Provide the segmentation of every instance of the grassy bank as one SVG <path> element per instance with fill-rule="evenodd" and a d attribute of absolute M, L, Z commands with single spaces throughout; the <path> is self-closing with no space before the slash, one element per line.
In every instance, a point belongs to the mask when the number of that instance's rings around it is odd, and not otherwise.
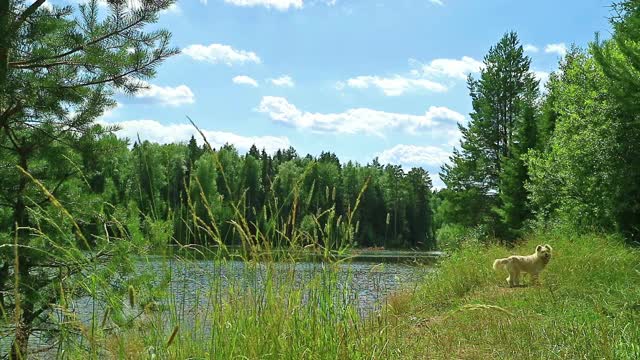
<path fill-rule="evenodd" d="M 210 283 L 197 292 L 202 307 L 188 314 L 179 300 L 169 302 L 168 312 L 146 310 L 129 325 L 110 332 L 110 320 L 79 346 L 68 346 L 64 354 L 70 358 L 86 358 L 88 354 L 98 358 L 163 359 L 203 358 L 224 359 L 421 359 L 640 359 L 640 252 L 623 245 L 617 237 L 589 236 L 540 235 L 532 237 L 514 249 L 491 245 L 468 244 L 437 265 L 437 270 L 415 288 L 393 294 L 386 299 L 386 311 L 361 316 L 357 310 L 355 299 L 347 298 L 331 266 L 316 273 L 304 285 L 294 284 L 294 274 L 262 262 L 263 283 L 220 282 L 220 274 L 212 273 Z M 515 253 L 530 254 L 538 243 L 550 243 L 554 248 L 554 257 L 541 277 L 541 285 L 507 288 L 505 280 L 506 274 L 491 269 L 493 259 Z M 194 321 L 186 320 L 195 314 Z"/>
<path fill-rule="evenodd" d="M 497 246 L 468 245 L 440 264 L 437 272 L 414 292 L 395 295 L 390 301 L 392 305 L 389 316 L 393 318 L 394 334 L 388 340 L 400 358 L 458 359 L 640 359 L 640 252 L 626 247 L 617 237 L 593 236 L 538 235 L 532 237 L 512 250 Z M 515 288 L 506 287 L 506 273 L 492 271 L 491 264 L 493 260 L 513 253 L 532 254 L 536 244 L 550 243 L 554 248 L 554 257 L 541 277 L 541 285 Z"/>

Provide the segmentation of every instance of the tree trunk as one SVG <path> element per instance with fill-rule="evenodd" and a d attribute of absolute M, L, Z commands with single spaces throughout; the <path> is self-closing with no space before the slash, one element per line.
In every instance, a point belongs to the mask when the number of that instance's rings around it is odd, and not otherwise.
<path fill-rule="evenodd" d="M 34 296 L 29 271 L 30 265 L 28 256 L 22 254 L 18 256 L 15 271 L 18 275 L 18 282 L 17 286 L 18 298 L 16 300 L 16 319 L 15 336 L 12 347 L 10 358 L 15 360 L 20 359 L 26 359 L 28 347 L 28 342 L 31 331 L 31 324 L 33 320 Z M 18 240 L 18 244 L 25 245 L 27 241 L 26 234 L 21 228 L 28 225 L 28 216 L 26 206 L 24 200 L 24 193 L 27 187 L 27 178 L 21 175 L 16 194 L 16 201 L 14 207 L 14 220 L 16 235 Z M 19 165 L 23 170 L 28 171 L 27 153 L 21 150 L 19 153 L 20 158 Z"/>
<path fill-rule="evenodd" d="M 28 343 L 31 332 L 31 326 L 33 311 L 33 305 L 26 296 L 25 298 L 26 302 L 21 309 L 22 313 L 19 320 L 16 325 L 15 330 L 15 337 L 12 346 L 10 357 L 13 360 L 18 360 L 27 359 Z M 22 273 L 21 275 L 21 282 L 22 280 Z"/>
<path fill-rule="evenodd" d="M 0 0 L 0 88 L 4 89 L 4 86 L 6 81 L 8 68 L 10 36 L 9 35 L 9 28 L 10 24 L 9 19 L 9 0 Z"/>

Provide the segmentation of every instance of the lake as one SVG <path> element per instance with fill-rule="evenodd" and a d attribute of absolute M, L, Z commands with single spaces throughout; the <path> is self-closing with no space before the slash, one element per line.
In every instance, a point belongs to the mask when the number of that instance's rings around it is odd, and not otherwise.
<path fill-rule="evenodd" d="M 263 293 L 267 282 L 271 288 L 300 289 L 305 304 L 310 293 L 319 289 L 327 289 L 333 306 L 341 307 L 350 306 L 355 307 L 362 318 L 384 306 L 386 296 L 395 291 L 405 288 L 411 288 L 430 272 L 432 267 L 417 263 L 409 264 L 399 261 L 396 254 L 388 263 L 372 262 L 370 257 L 363 261 L 341 261 L 329 264 L 317 261 L 261 263 L 232 260 L 179 260 L 175 258 L 151 257 L 137 264 L 138 271 L 155 274 L 158 279 L 152 282 L 159 285 L 161 278 L 169 275 L 165 294 L 169 294 L 157 300 L 159 311 L 153 316 L 162 318 L 167 326 L 177 322 L 184 326 L 190 326 L 198 316 L 215 311 L 215 303 L 228 301 L 230 288 L 238 296 Z M 83 297 L 73 302 L 70 309 L 84 324 L 89 325 L 95 311 L 95 319 L 101 319 L 104 313 L 105 303 L 96 301 L 89 297 Z M 125 305 L 125 317 L 136 317 L 140 310 L 129 308 L 126 297 L 121 300 Z M 35 332 L 30 341 L 33 350 L 44 345 L 39 335 Z M 10 339 L 6 338 L 0 342 L 0 349 L 8 350 Z M 376 260 L 385 260 L 377 256 Z"/>
<path fill-rule="evenodd" d="M 403 287 L 411 287 L 419 281 L 430 271 L 431 267 L 423 265 L 412 265 L 399 262 L 395 257 L 391 263 L 379 263 L 368 261 L 341 262 L 332 264 L 317 262 L 274 263 L 269 265 L 274 275 L 273 279 L 277 284 L 286 281 L 294 283 L 296 287 L 302 288 L 314 278 L 321 277 L 327 272 L 336 276 L 329 282 L 341 296 L 347 296 L 346 300 L 355 303 L 362 314 L 379 309 L 385 296 Z M 241 261 L 227 261 L 223 263 L 208 260 L 183 262 L 179 261 L 152 261 L 148 263 L 158 273 L 168 270 L 172 273 L 170 288 L 174 303 L 183 304 L 187 310 L 202 306 L 206 300 L 202 295 L 213 287 L 224 289 L 230 285 L 238 289 L 245 289 L 259 293 L 264 285 L 268 273 L 266 265 L 261 263 L 251 264 Z M 212 284 L 218 278 L 220 283 Z"/>

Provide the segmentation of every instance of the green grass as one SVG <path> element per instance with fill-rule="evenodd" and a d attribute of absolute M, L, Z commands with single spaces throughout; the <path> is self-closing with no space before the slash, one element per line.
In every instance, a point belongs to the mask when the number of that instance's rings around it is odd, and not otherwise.
<path fill-rule="evenodd" d="M 364 319 L 359 315 L 356 301 L 346 297 L 348 291 L 339 289 L 338 269 L 330 264 L 326 269 L 316 271 L 308 282 L 298 285 L 294 282 L 295 269 L 271 262 L 259 264 L 247 262 L 245 269 L 238 279 L 223 284 L 218 273 L 209 274 L 208 285 L 198 290 L 197 296 L 201 306 L 193 311 L 185 310 L 185 304 L 179 300 L 169 301 L 164 309 L 154 311 L 146 310 L 143 305 L 136 305 L 142 313 L 128 326 L 114 327 L 111 319 L 101 326 L 91 339 L 82 343 L 66 343 L 65 358 L 95 358 L 148 359 L 153 355 L 158 359 L 353 359 L 387 358 L 385 323 L 382 317 L 374 316 Z M 256 270 L 253 266 L 260 266 L 265 282 L 257 284 L 252 281 Z M 167 292 L 165 300 L 173 296 L 172 292 Z M 87 343 L 96 344 L 88 348 Z"/>
<path fill-rule="evenodd" d="M 298 287 L 286 279 L 294 273 L 283 272 L 266 263 L 266 281 L 260 291 L 231 283 L 229 294 L 220 302 L 220 283 L 211 274 L 211 284 L 199 293 L 208 305 L 199 310 L 195 323 L 185 325 L 180 302 L 169 305 L 170 318 L 161 319 L 161 312 L 147 312 L 130 327 L 115 333 L 97 332 L 94 357 L 111 358 L 147 359 L 153 354 L 159 359 L 392 359 L 640 359 L 640 252 L 624 245 L 618 237 L 597 235 L 573 237 L 546 234 L 531 237 L 514 249 L 493 245 L 468 244 L 437 265 L 437 270 L 415 289 L 396 292 L 387 298 L 384 312 L 359 317 L 355 304 L 344 298 L 345 293 L 338 289 L 335 268 L 318 271 L 310 282 Z M 543 273 L 540 285 L 506 288 L 505 274 L 491 269 L 493 259 L 514 253 L 528 254 L 540 243 L 550 243 L 554 248 L 553 259 Z M 67 348 L 68 358 L 84 358 L 88 354 L 77 348 Z M 178 324 L 177 334 L 170 339 Z"/>
<path fill-rule="evenodd" d="M 558 234 L 532 236 L 511 251 L 499 246 L 468 245 L 440 264 L 439 270 L 413 293 L 402 298 L 391 312 L 395 326 L 388 346 L 397 349 L 398 358 L 458 359 L 640 359 L 640 253 L 623 245 L 618 237 L 597 235 L 573 237 Z M 491 267 L 493 259 L 514 253 L 531 254 L 536 245 L 550 243 L 554 249 L 553 259 L 542 274 L 540 285 L 515 288 L 506 287 L 506 273 L 493 271 Z"/>

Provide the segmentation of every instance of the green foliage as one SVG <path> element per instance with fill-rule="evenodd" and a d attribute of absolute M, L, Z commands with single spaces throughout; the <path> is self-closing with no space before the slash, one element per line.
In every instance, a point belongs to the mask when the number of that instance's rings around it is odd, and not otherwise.
<path fill-rule="evenodd" d="M 471 114 L 471 122 L 466 126 L 458 125 L 462 134 L 461 150 L 455 150 L 450 163 L 443 166 L 441 176 L 448 189 L 442 193 L 444 209 L 439 213 L 443 223 L 452 223 L 470 226 L 486 224 L 494 228 L 497 235 L 505 239 L 513 239 L 529 215 L 526 202 L 527 195 L 524 184 L 527 179 L 527 172 L 522 156 L 537 144 L 537 110 L 535 102 L 538 95 L 538 82 L 530 68 L 531 59 L 526 56 L 515 33 L 508 33 L 486 54 L 479 80 L 469 77 L 468 84 L 474 110 Z"/>
<path fill-rule="evenodd" d="M 436 233 L 439 249 L 446 252 L 453 252 L 458 250 L 463 247 L 464 244 L 476 241 L 484 237 L 481 227 L 472 228 L 457 224 L 447 224 L 437 229 Z"/>
<path fill-rule="evenodd" d="M 172 5 L 173 0 L 153 0 L 141 2 L 135 9 L 128 8 L 130 2 L 117 1 L 109 2 L 107 17 L 99 8 L 97 1 L 90 1 L 77 7 L 65 6 L 43 7 L 44 1 L 0 1 L 0 141 L 0 170 L 3 183 L 0 194 L 4 214 L 9 213 L 10 225 L 5 228 L 15 240 L 14 247 L 23 249 L 18 255 L 0 257 L 2 271 L 19 280 L 9 282 L 7 276 L 0 277 L 0 293 L 12 295 L 0 297 L 0 308 L 13 311 L 15 335 L 10 357 L 16 359 L 26 354 L 30 337 L 35 326 L 48 330 L 51 324 L 40 323 L 56 303 L 68 300 L 81 292 L 86 269 L 108 261 L 111 256 L 128 254 L 125 248 L 131 245 L 128 241 L 113 243 L 110 238 L 122 235 L 118 220 L 112 217 L 113 206 L 102 203 L 100 196 L 115 198 L 121 194 L 120 177 L 114 171 L 114 162 L 106 158 L 110 147 L 119 143 L 107 135 L 108 130 L 93 123 L 104 111 L 115 104 L 110 96 L 116 91 L 134 92 L 147 85 L 142 81 L 154 76 L 156 67 L 164 60 L 178 51 L 169 46 L 170 33 L 162 29 L 149 30 L 148 26 L 156 22 L 158 13 Z M 154 208 L 150 197 L 140 202 L 145 206 Z M 113 188 L 107 180 L 109 175 L 113 177 Z M 50 269 L 61 269 L 56 277 Z M 146 187 L 146 195 L 151 196 L 151 187 Z"/>
<path fill-rule="evenodd" d="M 638 101 L 640 94 L 639 88 L 640 82 L 640 38 L 638 34 L 640 27 L 640 2 L 636 0 L 625 0 L 613 4 L 613 15 L 610 20 L 614 31 L 611 40 L 601 43 L 596 34 L 596 40 L 591 47 L 593 54 L 606 76 L 617 85 L 610 90 L 621 104 L 627 109 L 634 112 L 640 110 Z"/>
<path fill-rule="evenodd" d="M 638 85 L 640 84 L 640 26 L 640 3 L 636 0 L 628 0 L 613 4 L 614 14 L 611 20 L 614 30 L 612 40 L 601 44 L 597 38 L 591 49 L 596 60 L 607 77 L 612 83 L 608 90 L 615 101 L 620 110 L 613 119 L 616 127 L 616 141 L 619 146 L 617 152 L 618 158 L 616 164 L 622 175 L 615 179 L 619 186 L 618 196 L 613 200 L 616 204 L 613 210 L 617 225 L 622 233 L 628 238 L 634 241 L 640 240 L 640 148 L 640 125 L 639 118 L 640 110 L 639 103 L 640 93 Z"/>
<path fill-rule="evenodd" d="M 146 241 L 145 236 L 143 232 L 143 228 L 141 224 L 141 219 L 142 215 L 135 201 L 131 200 L 127 205 L 126 222 L 127 235 L 131 241 L 139 246 L 143 247 Z"/>
<path fill-rule="evenodd" d="M 221 197 L 217 184 L 219 177 L 215 162 L 215 154 L 209 153 L 205 153 L 195 162 L 194 166 L 195 170 L 190 180 L 189 197 L 189 205 L 190 209 L 189 214 L 183 221 L 190 224 L 192 228 L 204 227 L 210 231 L 194 231 L 194 242 L 200 244 L 207 244 L 208 240 L 212 238 L 211 229 L 216 229 L 206 225 L 216 221 L 216 218 L 224 216 Z M 224 219 L 230 219 L 227 215 Z"/>
<path fill-rule="evenodd" d="M 553 110 L 557 115 L 556 129 L 546 152 L 532 152 L 528 158 L 531 180 L 528 186 L 531 192 L 531 200 L 542 220 L 548 220 L 556 217 L 582 230 L 596 229 L 611 231 L 637 226 L 637 219 L 624 219 L 625 208 L 633 203 L 633 198 L 625 199 L 634 193 L 636 185 L 628 183 L 635 175 L 635 164 L 626 158 L 637 146 L 628 147 L 629 137 L 635 136 L 625 119 L 626 115 L 610 91 L 615 84 L 608 79 L 594 58 L 579 49 L 572 49 L 561 65 L 558 78 L 551 83 L 549 89 L 554 98 Z"/>

